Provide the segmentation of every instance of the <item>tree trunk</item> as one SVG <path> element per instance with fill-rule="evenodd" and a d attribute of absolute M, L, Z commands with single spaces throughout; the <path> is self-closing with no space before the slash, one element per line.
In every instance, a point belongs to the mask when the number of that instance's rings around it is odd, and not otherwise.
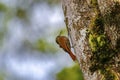
<path fill-rule="evenodd" d="M 120 80 L 120 4 L 120 0 L 62 0 L 62 5 L 65 18 L 65 21 L 69 36 L 75 52 L 75 54 L 80 65 L 80 69 L 82 70 L 83 74 L 85 80 Z M 93 46 L 95 44 L 91 43 L 90 42 L 90 36 L 91 36 L 96 40 L 98 40 L 94 43 L 98 46 L 97 47 Z M 98 39 L 101 39 L 100 35 L 103 35 L 105 40 L 105 42 L 103 39 L 103 43 L 101 43 L 102 41 Z M 104 22 L 99 21 L 101 18 L 103 21 Z M 98 24 L 94 21 L 97 21 L 98 18 Z M 97 36 L 93 36 L 96 35 L 97 33 Z M 104 56 L 105 56 L 104 59 L 103 56 Z M 92 29 L 91 27 L 92 24 Z M 97 27 L 100 26 L 99 28 Z M 100 57 L 101 56 L 102 56 L 102 58 Z M 96 33 L 95 31 L 96 29 Z M 100 41 L 100 45 L 99 43 Z"/>

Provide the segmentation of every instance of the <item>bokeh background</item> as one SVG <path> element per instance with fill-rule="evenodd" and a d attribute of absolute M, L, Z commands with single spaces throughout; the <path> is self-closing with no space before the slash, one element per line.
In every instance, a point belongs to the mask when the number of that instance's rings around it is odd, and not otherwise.
<path fill-rule="evenodd" d="M 78 64 L 74 63 L 67 53 L 66 53 L 61 49 L 59 47 L 56 43 L 55 40 L 56 36 L 59 35 L 60 31 L 62 30 L 64 35 L 67 35 L 67 33 L 64 21 L 64 17 L 60 0 L 0 0 L 0 80 L 83 80 Z"/>

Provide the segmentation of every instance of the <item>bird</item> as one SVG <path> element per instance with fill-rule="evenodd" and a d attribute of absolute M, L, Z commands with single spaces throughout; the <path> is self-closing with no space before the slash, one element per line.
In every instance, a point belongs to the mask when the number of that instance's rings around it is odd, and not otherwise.
<path fill-rule="evenodd" d="M 61 48 L 66 52 L 69 54 L 73 61 L 77 60 L 76 59 L 76 56 L 72 53 L 70 45 L 70 41 L 69 40 L 66 36 L 62 36 L 58 35 L 56 38 L 56 42 L 60 47 Z"/>

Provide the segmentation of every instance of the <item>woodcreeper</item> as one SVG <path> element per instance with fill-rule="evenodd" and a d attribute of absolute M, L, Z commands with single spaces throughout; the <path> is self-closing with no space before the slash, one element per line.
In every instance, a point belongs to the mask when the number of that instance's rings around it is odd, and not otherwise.
<path fill-rule="evenodd" d="M 76 60 L 76 56 L 72 53 L 70 45 L 70 43 L 69 39 L 65 36 L 60 36 L 60 35 L 56 37 L 56 42 L 64 51 L 68 53 L 73 60 L 74 62 Z"/>

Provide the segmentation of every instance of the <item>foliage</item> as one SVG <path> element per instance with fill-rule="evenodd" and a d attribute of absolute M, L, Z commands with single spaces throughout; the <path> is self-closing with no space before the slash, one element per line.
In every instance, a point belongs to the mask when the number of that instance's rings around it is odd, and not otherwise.
<path fill-rule="evenodd" d="M 22 18 L 26 18 L 26 11 L 20 8 L 18 8 L 17 11 L 16 15 L 18 16 L 16 17 Z"/>
<path fill-rule="evenodd" d="M 1 71 L 0 74 L 0 80 L 4 80 L 5 76 L 6 76 L 5 72 Z"/>
<path fill-rule="evenodd" d="M 69 68 L 65 68 L 60 72 L 57 74 L 57 80 L 83 80 L 83 78 L 82 73 L 78 64 L 77 65 L 73 65 L 75 66 Z"/>
<path fill-rule="evenodd" d="M 40 39 L 35 43 L 35 48 L 40 51 L 43 52 L 49 53 L 47 52 L 52 53 L 53 53 L 57 52 L 57 48 L 55 47 L 53 43 L 48 42 L 47 39 L 42 39 L 44 38 Z"/>
<path fill-rule="evenodd" d="M 54 33 L 55 37 L 56 36 L 60 35 L 63 36 L 67 36 L 68 34 L 67 29 L 65 28 L 59 28 L 61 29 L 57 29 Z M 57 35 L 56 35 L 56 34 L 57 34 Z"/>
<path fill-rule="evenodd" d="M 60 0 L 48 0 L 46 1 L 50 4 L 56 4 L 60 2 Z"/>
<path fill-rule="evenodd" d="M 8 8 L 5 4 L 1 3 L 0 4 L 0 11 L 4 11 L 3 12 L 7 11 Z"/>
<path fill-rule="evenodd" d="M 2 43 L 5 33 L 2 31 L 0 31 L 0 45 L 1 47 Z"/>

